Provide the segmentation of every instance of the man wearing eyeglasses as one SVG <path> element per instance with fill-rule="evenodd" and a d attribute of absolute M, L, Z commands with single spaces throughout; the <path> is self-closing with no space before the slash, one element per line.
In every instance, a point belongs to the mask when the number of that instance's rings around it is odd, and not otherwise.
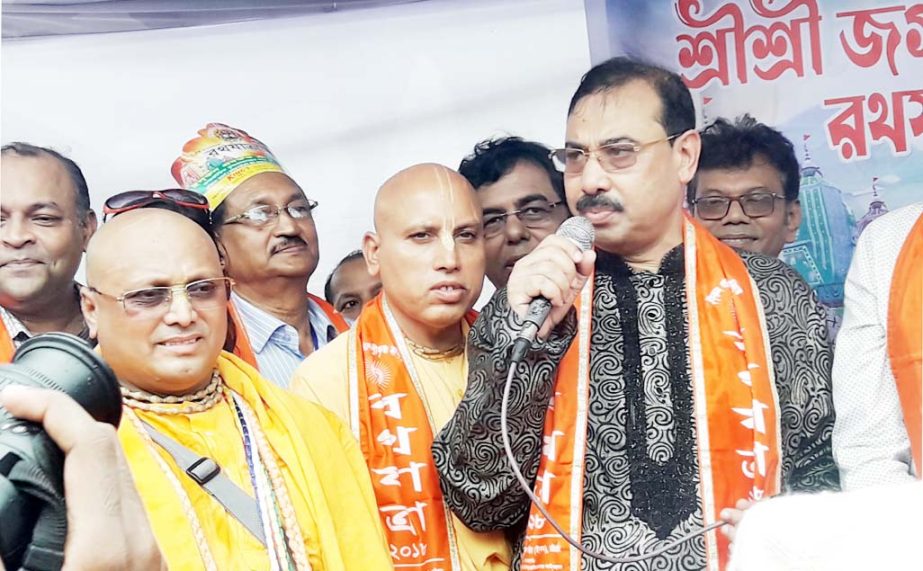
<path fill-rule="evenodd" d="M 171 569 L 339 569 L 388 569 L 390 564 L 376 512 L 370 482 L 356 443 L 344 425 L 332 414 L 274 385 L 241 359 L 222 350 L 228 325 L 227 308 L 232 280 L 223 276 L 218 252 L 210 236 L 195 221 L 178 213 L 160 209 L 137 209 L 120 214 L 104 225 L 90 243 L 87 256 L 87 285 L 82 294 L 82 306 L 88 325 L 98 340 L 100 353 L 119 379 L 124 407 L 118 437 L 163 557 Z"/>
<path fill-rule="evenodd" d="M 823 312 L 805 281 L 780 260 L 728 248 L 684 212 L 684 190 L 696 171 L 700 145 L 691 93 L 676 73 L 628 58 L 613 58 L 594 67 L 583 77 L 568 110 L 565 145 L 551 154 L 562 173 L 569 208 L 593 223 L 596 248 L 583 252 L 567 238 L 551 234 L 515 265 L 507 283 L 484 308 L 468 337 L 470 366 L 467 391 L 454 416 L 434 439 L 433 453 L 447 503 L 468 526 L 481 530 L 505 529 L 518 539 L 514 568 L 522 570 L 692 570 L 725 568 L 728 558 L 727 539 L 713 531 L 678 545 L 673 542 L 720 521 L 722 508 L 792 490 L 812 491 L 838 485 L 830 440 L 833 422 L 829 350 Z M 511 367 L 512 346 L 532 300 L 540 295 L 551 302 L 551 310 L 520 364 Z M 534 496 L 548 507 L 548 515 L 535 507 L 513 474 L 502 436 L 507 427 L 511 452 Z M 585 555 L 560 536 L 551 518 L 580 546 L 596 553 Z M 507 423 L 501 422 L 506 381 L 510 378 Z"/>
<path fill-rule="evenodd" d="M 173 164 L 172 175 L 184 188 L 205 194 L 212 211 L 213 231 L 224 260 L 226 273 L 237 283 L 232 299 L 232 316 L 237 327 L 235 353 L 259 368 L 262 374 L 280 386 L 287 387 L 293 372 L 305 357 L 325 345 L 349 325 L 324 299 L 307 293 L 307 285 L 319 261 L 318 239 L 312 212 L 317 205 L 284 170 L 266 145 L 241 130 L 218 123 L 211 123 L 199 132 L 199 136 L 187 142 L 180 157 Z"/>
<path fill-rule="evenodd" d="M 504 137 L 477 143 L 473 153 L 462 160 L 459 171 L 476 190 L 483 210 L 486 260 L 486 276 L 496 288 L 505 287 L 514 263 L 533 250 L 544 237 L 555 232 L 562 222 L 570 216 L 566 201 L 562 175 L 555 167 L 549 156 L 551 150 L 543 145 L 516 137 Z"/>
<path fill-rule="evenodd" d="M 0 364 L 9 362 L 18 346 L 33 335 L 55 331 L 72 333 L 90 339 L 80 310 L 79 285 L 73 280 L 87 243 L 97 227 L 96 215 L 91 208 L 86 180 L 79 166 L 72 160 L 51 149 L 18 142 L 3 146 L 0 155 L 2 187 L 2 203 L 0 207 L 0 329 Z"/>
<path fill-rule="evenodd" d="M 687 189 L 688 201 L 695 217 L 719 239 L 730 246 L 778 257 L 785 244 L 795 240 L 801 220 L 801 210 L 798 198 L 800 179 L 799 167 L 792 143 L 778 131 L 758 122 L 752 116 L 744 115 L 732 123 L 720 117 L 701 132 L 702 149 L 697 172 Z"/>

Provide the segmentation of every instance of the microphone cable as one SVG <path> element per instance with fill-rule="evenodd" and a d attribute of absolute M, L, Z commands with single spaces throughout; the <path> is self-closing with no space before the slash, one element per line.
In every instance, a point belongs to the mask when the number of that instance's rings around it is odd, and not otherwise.
<path fill-rule="evenodd" d="M 635 563 L 655 557 L 698 536 L 703 535 L 726 524 L 724 521 L 718 521 L 702 528 L 691 532 L 649 553 L 621 558 L 612 557 L 584 547 L 576 540 L 567 533 L 551 515 L 545 505 L 535 494 L 521 472 L 520 468 L 514 457 L 511 447 L 508 429 L 508 409 L 509 395 L 513 378 L 517 369 L 519 361 L 512 361 L 504 387 L 501 402 L 501 435 L 505 452 L 511 468 L 522 489 L 536 507 L 562 538 L 583 554 L 595 559 L 616 564 L 626 564 Z"/>

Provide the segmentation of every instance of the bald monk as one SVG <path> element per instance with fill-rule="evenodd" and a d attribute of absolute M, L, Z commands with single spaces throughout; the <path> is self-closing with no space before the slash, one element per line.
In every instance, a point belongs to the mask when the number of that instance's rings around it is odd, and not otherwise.
<path fill-rule="evenodd" d="M 164 210 L 146 209 L 124 213 L 103 226 L 90 243 L 87 255 L 87 289 L 82 295 L 82 309 L 104 359 L 112 366 L 122 386 L 124 409 L 118 435 L 158 543 L 170 569 L 222 569 L 374 570 L 391 568 L 367 472 L 355 442 L 345 426 L 330 413 L 273 385 L 240 358 L 221 350 L 226 333 L 230 281 L 223 276 L 216 247 L 204 230 L 183 215 Z M 259 500 L 254 515 L 265 544 L 179 467 L 177 459 L 163 447 L 158 435 L 166 436 L 190 450 L 194 457 L 209 457 L 242 492 Z"/>
<path fill-rule="evenodd" d="M 461 571 L 509 569 L 510 553 L 502 533 L 478 534 L 465 527 L 444 505 L 430 450 L 434 435 L 451 416 L 463 394 L 467 380 L 466 333 L 475 316 L 471 309 L 481 290 L 485 268 L 480 204 L 470 184 L 457 173 L 441 165 L 423 164 L 403 170 L 384 183 L 377 195 L 374 208 L 375 232 L 364 235 L 363 251 L 370 273 L 381 280 L 383 291 L 364 307 L 354 328 L 310 357 L 295 371 L 292 390 L 324 405 L 350 424 L 369 466 L 379 508 L 396 568 Z"/>

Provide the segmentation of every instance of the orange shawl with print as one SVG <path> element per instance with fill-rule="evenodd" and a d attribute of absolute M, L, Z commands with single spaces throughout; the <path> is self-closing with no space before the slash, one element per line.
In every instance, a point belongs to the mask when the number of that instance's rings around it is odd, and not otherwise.
<path fill-rule="evenodd" d="M 887 340 L 889 359 L 894 376 L 911 445 L 911 450 L 917 478 L 923 478 L 923 400 L 923 214 L 912 228 L 901 249 L 891 282 L 887 322 Z"/>
<path fill-rule="evenodd" d="M 229 323 L 229 327 L 235 327 L 235 342 L 233 353 L 242 359 L 250 365 L 258 369 L 258 363 L 245 328 L 239 315 L 233 303 L 228 303 L 228 309 L 230 318 Z M 333 307 L 324 300 L 314 295 L 309 293 L 308 298 L 317 303 L 327 316 L 340 334 L 350 328 L 341 314 L 336 313 Z M 318 336 L 323 332 L 317 332 Z"/>
<path fill-rule="evenodd" d="M 431 451 L 435 427 L 421 397 L 421 388 L 402 334 L 383 297 L 379 295 L 365 306 L 355 326 L 356 342 L 349 345 L 349 383 L 351 426 L 356 434 L 369 468 L 380 513 L 395 566 L 432 571 L 447 570 L 461 571 L 451 515 L 444 502 Z M 472 310 L 465 317 L 470 325 L 477 316 Z"/>
<path fill-rule="evenodd" d="M 689 330 L 689 353 L 700 480 L 700 498 L 705 526 L 717 521 L 720 510 L 734 505 L 739 498 L 759 499 L 780 492 L 781 455 L 779 409 L 762 306 L 757 289 L 740 257 L 689 218 L 684 223 L 685 272 Z M 536 494 L 547 503 L 551 514 L 578 542 L 581 537 L 583 498 L 583 473 L 590 388 L 589 367 L 593 293 L 592 276 L 577 300 L 578 333 L 558 369 L 553 398 L 546 417 L 543 451 L 536 481 Z M 564 542 L 533 505 L 522 552 L 521 571 L 554 570 L 580 571 L 582 565 L 580 552 Z M 707 570 L 725 569 L 728 559 L 728 543 L 724 535 L 713 531 L 705 535 Z"/>

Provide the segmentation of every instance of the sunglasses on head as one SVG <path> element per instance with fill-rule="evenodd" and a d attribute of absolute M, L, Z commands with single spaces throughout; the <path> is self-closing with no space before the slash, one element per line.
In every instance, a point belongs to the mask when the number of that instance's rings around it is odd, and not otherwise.
<path fill-rule="evenodd" d="M 105 222 L 109 216 L 114 216 L 132 210 L 160 205 L 173 206 L 170 210 L 175 210 L 207 228 L 211 226 L 208 200 L 204 196 L 198 193 L 181 189 L 168 189 L 155 191 L 139 190 L 123 192 L 115 195 L 106 200 L 103 210 Z"/>

